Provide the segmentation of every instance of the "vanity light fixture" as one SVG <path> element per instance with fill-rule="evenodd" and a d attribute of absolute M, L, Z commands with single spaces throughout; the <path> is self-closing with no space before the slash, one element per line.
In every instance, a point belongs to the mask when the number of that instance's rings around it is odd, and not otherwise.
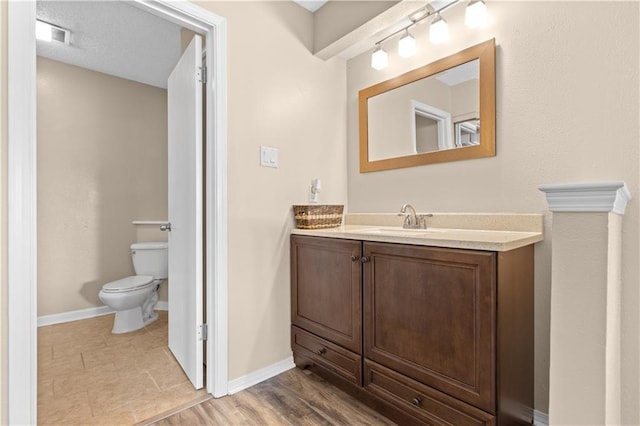
<path fill-rule="evenodd" d="M 68 30 L 51 24 L 40 20 L 36 20 L 36 24 L 35 28 L 36 32 L 36 39 L 47 42 L 59 42 L 65 44 L 70 44 L 70 31 Z"/>
<path fill-rule="evenodd" d="M 379 43 L 378 43 L 376 48 L 373 53 L 371 59 L 371 65 L 373 69 L 380 70 L 386 68 L 388 64 L 388 56 L 386 52 L 381 47 Z"/>
<path fill-rule="evenodd" d="M 441 17 L 439 13 L 437 13 L 435 19 L 431 24 L 429 30 L 429 37 L 430 41 L 434 44 L 439 44 L 445 42 L 449 40 L 449 34 L 448 25 L 445 19 Z"/>
<path fill-rule="evenodd" d="M 401 57 L 406 58 L 411 56 L 415 54 L 417 50 L 416 41 L 414 37 L 408 32 L 408 29 L 405 30 L 405 35 L 399 40 L 398 45 L 398 55 Z"/>
<path fill-rule="evenodd" d="M 408 16 L 411 23 L 389 35 L 376 43 L 371 59 L 371 67 L 377 70 L 385 69 L 388 65 L 388 54 L 382 49 L 381 44 L 391 38 L 399 34 L 404 32 L 398 43 L 398 56 L 405 58 L 411 56 L 417 51 L 416 41 L 414 37 L 409 33 L 409 29 L 414 26 L 419 22 L 430 17 L 435 17 L 430 26 L 429 31 L 429 39 L 433 44 L 437 44 L 447 41 L 449 37 L 448 25 L 445 19 L 441 16 L 441 12 L 460 1 L 461 0 L 454 0 L 437 10 L 429 9 L 429 5 Z M 484 0 L 470 0 L 465 11 L 465 25 L 470 28 L 476 28 L 484 26 L 488 20 L 487 8 Z"/>
<path fill-rule="evenodd" d="M 465 25 L 470 28 L 476 28 L 484 26 L 487 22 L 488 18 L 487 9 L 484 0 L 471 0 L 467 7 L 465 11 Z"/>

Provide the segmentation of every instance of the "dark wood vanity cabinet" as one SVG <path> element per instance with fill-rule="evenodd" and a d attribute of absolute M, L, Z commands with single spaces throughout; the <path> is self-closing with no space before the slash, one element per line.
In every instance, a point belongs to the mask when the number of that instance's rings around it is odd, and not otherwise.
<path fill-rule="evenodd" d="M 292 344 L 297 361 L 303 357 L 310 359 L 355 384 L 361 385 L 362 371 L 361 361 L 362 347 L 362 269 L 361 262 L 362 246 L 360 241 L 298 236 L 293 236 L 291 240 Z"/>
<path fill-rule="evenodd" d="M 365 265 L 364 281 L 365 307 L 365 356 L 369 359 L 489 412 L 493 412 L 495 367 L 493 361 L 495 310 L 495 253 L 366 242 L 364 255 L 370 260 Z"/>
<path fill-rule="evenodd" d="M 505 252 L 494 252 L 336 239 L 293 235 L 291 239 L 292 257 L 292 345 L 297 366 L 316 367 L 319 373 L 329 372 L 327 378 L 352 383 L 353 392 L 391 418 L 403 424 L 464 425 L 492 425 L 531 424 L 533 411 L 533 245 Z"/>

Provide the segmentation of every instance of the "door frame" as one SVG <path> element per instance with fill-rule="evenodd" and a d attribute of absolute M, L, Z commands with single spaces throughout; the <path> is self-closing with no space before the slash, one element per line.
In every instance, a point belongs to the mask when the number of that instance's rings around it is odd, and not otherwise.
<path fill-rule="evenodd" d="M 7 296 L 7 360 L 5 365 L 7 377 L 7 402 L 9 424 L 37 424 L 37 232 L 36 45 L 33 27 L 36 17 L 36 1 L 15 1 L 8 2 L 8 78 L 7 93 L 8 109 L 7 198 L 8 247 Z M 188 1 L 134 0 L 139 8 L 206 36 L 206 64 L 209 71 L 207 88 L 205 121 L 207 128 L 205 143 L 206 203 L 205 265 L 208 272 L 205 279 L 208 334 L 206 345 L 207 391 L 217 397 L 228 394 L 228 327 L 227 193 L 227 182 L 226 19 Z"/>

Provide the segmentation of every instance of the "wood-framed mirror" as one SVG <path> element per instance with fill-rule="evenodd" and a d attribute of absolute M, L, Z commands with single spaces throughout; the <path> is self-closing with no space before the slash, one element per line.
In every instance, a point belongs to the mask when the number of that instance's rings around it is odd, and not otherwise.
<path fill-rule="evenodd" d="M 495 39 L 492 39 L 365 89 L 359 91 L 359 127 L 360 173 L 495 156 Z"/>

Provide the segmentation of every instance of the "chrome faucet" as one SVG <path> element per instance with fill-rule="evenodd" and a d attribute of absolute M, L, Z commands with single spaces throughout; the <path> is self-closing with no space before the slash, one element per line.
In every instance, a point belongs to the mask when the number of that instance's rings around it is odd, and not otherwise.
<path fill-rule="evenodd" d="M 422 215 L 417 215 L 414 207 L 410 204 L 406 203 L 402 207 L 399 215 L 404 215 L 409 210 L 409 214 L 406 214 L 405 219 L 403 224 L 403 228 L 414 229 L 427 229 L 426 221 L 426 217 L 432 217 L 432 214 Z"/>

